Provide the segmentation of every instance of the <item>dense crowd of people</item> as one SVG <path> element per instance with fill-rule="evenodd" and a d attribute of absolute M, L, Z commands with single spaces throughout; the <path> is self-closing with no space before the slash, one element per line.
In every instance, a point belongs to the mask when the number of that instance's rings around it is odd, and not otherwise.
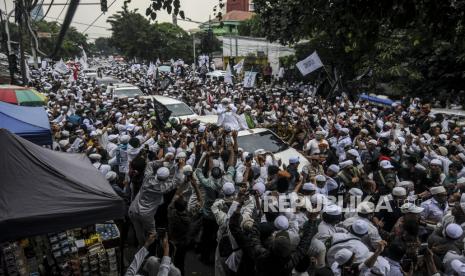
<path fill-rule="evenodd" d="M 125 275 L 184 275 L 186 253 L 192 249 L 199 254 L 199 261 L 213 266 L 217 275 L 465 275 L 464 237 L 465 217 L 465 129 L 458 117 L 431 113 L 431 102 L 415 98 L 406 98 L 389 106 L 380 106 L 364 101 L 352 101 L 343 96 L 329 100 L 315 93 L 312 87 L 286 83 L 245 90 L 239 83 L 233 86 L 202 79 L 186 68 L 175 70 L 168 76 L 171 83 L 166 89 L 160 89 L 161 74 L 148 75 L 146 66 L 135 69 L 127 65 L 114 64 L 103 73 L 135 85 L 147 94 L 168 96 L 184 101 L 199 115 L 218 115 L 217 124 L 205 124 L 195 118 L 186 120 L 170 119 L 164 126 L 160 125 L 153 102 L 146 98 L 114 98 L 110 88 L 82 75 L 75 81 L 50 69 L 33 70 L 33 85 L 48 96 L 47 110 L 53 130 L 54 150 L 72 153 L 84 153 L 127 203 L 127 218 L 118 223 L 125 239 L 134 232 L 138 250 Z M 259 127 L 271 129 L 310 162 L 303 162 L 296 155 L 284 161 L 268 150 L 259 148 L 247 153 L 238 141 L 238 132 Z"/>

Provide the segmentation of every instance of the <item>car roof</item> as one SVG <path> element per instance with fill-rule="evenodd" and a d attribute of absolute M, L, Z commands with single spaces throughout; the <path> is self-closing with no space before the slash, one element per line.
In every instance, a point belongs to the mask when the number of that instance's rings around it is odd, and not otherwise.
<path fill-rule="evenodd" d="M 120 88 L 135 88 L 139 89 L 138 87 L 132 84 L 126 83 L 117 83 L 119 84 L 115 84 L 115 89 Z"/>
<path fill-rule="evenodd" d="M 240 137 L 241 136 L 245 136 L 253 134 L 256 134 L 267 131 L 271 131 L 271 130 L 264 128 L 253 128 L 255 129 L 243 130 L 238 132 L 238 136 Z"/>
<path fill-rule="evenodd" d="M 153 98 L 158 101 L 162 104 L 164 105 L 173 104 L 178 104 L 183 103 L 183 102 L 173 98 L 164 96 L 156 95 L 154 95 Z"/>

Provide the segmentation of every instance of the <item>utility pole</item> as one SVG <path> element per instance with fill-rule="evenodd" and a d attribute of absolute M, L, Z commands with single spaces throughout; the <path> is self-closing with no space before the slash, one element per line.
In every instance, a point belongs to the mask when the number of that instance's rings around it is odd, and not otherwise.
<path fill-rule="evenodd" d="M 20 65 L 23 85 L 27 85 L 26 65 L 25 60 L 24 43 L 23 38 L 24 18 L 26 11 L 26 10 L 23 4 L 23 0 L 18 0 L 20 1 L 16 1 L 16 5 L 20 5 L 18 9 L 21 13 L 19 17 L 19 23 L 18 21 L 19 29 L 19 37 L 20 57 Z"/>
<path fill-rule="evenodd" d="M 196 68 L 196 48 L 195 45 L 196 47 L 195 43 L 196 45 L 195 40 L 195 32 L 192 32 L 193 46 L 193 69 L 195 72 Z"/>

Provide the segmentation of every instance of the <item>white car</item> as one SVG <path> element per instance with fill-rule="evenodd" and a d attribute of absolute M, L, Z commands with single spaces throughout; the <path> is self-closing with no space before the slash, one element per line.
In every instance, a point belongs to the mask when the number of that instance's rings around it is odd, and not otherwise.
<path fill-rule="evenodd" d="M 167 109 L 171 111 L 171 118 L 176 118 L 182 120 L 191 119 L 198 116 L 187 104 L 183 102 L 176 99 L 164 96 L 156 95 L 152 95 L 154 96 L 145 96 L 142 98 L 147 99 L 154 99 L 161 103 L 163 105 L 167 107 Z"/>
<path fill-rule="evenodd" d="M 82 71 L 84 75 L 87 79 L 97 79 L 98 75 L 97 73 L 97 69 L 91 68 L 87 69 L 85 69 Z"/>
<path fill-rule="evenodd" d="M 206 74 L 207 78 L 211 80 L 212 81 L 224 81 L 224 78 L 226 74 L 226 71 L 219 70 L 215 70 L 215 71 L 210 72 Z"/>
<path fill-rule="evenodd" d="M 125 97 L 130 98 L 134 98 L 138 96 L 140 97 L 144 96 L 144 94 L 138 87 L 131 84 L 124 83 L 120 83 L 113 86 L 112 92 L 113 98 L 120 98 Z"/>
<path fill-rule="evenodd" d="M 300 153 L 285 142 L 271 130 L 264 128 L 255 128 L 255 129 L 239 131 L 238 136 L 238 144 L 244 151 L 252 153 L 259 149 L 264 149 L 265 151 L 273 153 L 275 156 L 280 158 L 283 164 L 287 166 L 290 158 L 295 157 L 299 157 L 300 163 L 298 169 L 300 172 L 303 167 L 309 164 L 309 161 Z"/>

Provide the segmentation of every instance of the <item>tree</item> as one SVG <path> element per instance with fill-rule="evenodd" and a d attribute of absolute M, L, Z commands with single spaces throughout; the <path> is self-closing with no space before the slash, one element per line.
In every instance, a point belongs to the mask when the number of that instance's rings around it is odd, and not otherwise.
<path fill-rule="evenodd" d="M 100 37 L 96 39 L 93 44 L 93 52 L 98 55 L 112 55 L 116 53 L 117 53 L 116 48 L 113 46 L 111 38 L 104 37 Z"/>
<path fill-rule="evenodd" d="M 266 35 L 263 30 L 263 25 L 262 27 L 260 19 L 258 16 L 254 15 L 249 19 L 242 22 L 240 24 L 238 27 L 238 31 L 239 35 L 243 36 L 260 37 L 265 37 Z"/>
<path fill-rule="evenodd" d="M 460 89 L 460 84 L 464 79 L 465 62 L 463 53 L 465 49 L 465 24 L 463 20 L 465 13 L 465 2 L 452 0 L 438 1 L 415 0 L 409 1 L 371 1 L 357 0 L 353 1 L 331 0 L 278 0 L 274 1 L 256 0 L 254 4 L 261 25 L 269 40 L 285 43 L 294 43 L 302 39 L 310 40 L 300 52 L 305 55 L 317 50 L 328 68 L 337 68 L 343 75 L 346 82 L 351 81 L 357 76 L 368 69 L 373 69 L 373 79 L 377 82 L 384 82 L 392 84 L 405 92 L 421 93 L 442 90 L 450 91 Z"/>
<path fill-rule="evenodd" d="M 199 33 L 200 45 L 199 49 L 201 54 L 210 54 L 214 52 L 220 51 L 222 46 L 222 42 L 215 36 L 212 30 L 209 30 Z"/>
<path fill-rule="evenodd" d="M 163 59 L 180 58 L 188 62 L 192 61 L 192 40 L 188 33 L 179 27 L 169 23 L 150 23 L 150 21 L 138 13 L 137 10 L 129 11 L 126 6 L 123 6 L 123 10 L 111 16 L 108 21 L 111 25 L 112 34 L 111 39 L 112 43 L 120 53 L 130 58 L 139 58 L 145 60 L 155 60 L 159 58 Z"/>

